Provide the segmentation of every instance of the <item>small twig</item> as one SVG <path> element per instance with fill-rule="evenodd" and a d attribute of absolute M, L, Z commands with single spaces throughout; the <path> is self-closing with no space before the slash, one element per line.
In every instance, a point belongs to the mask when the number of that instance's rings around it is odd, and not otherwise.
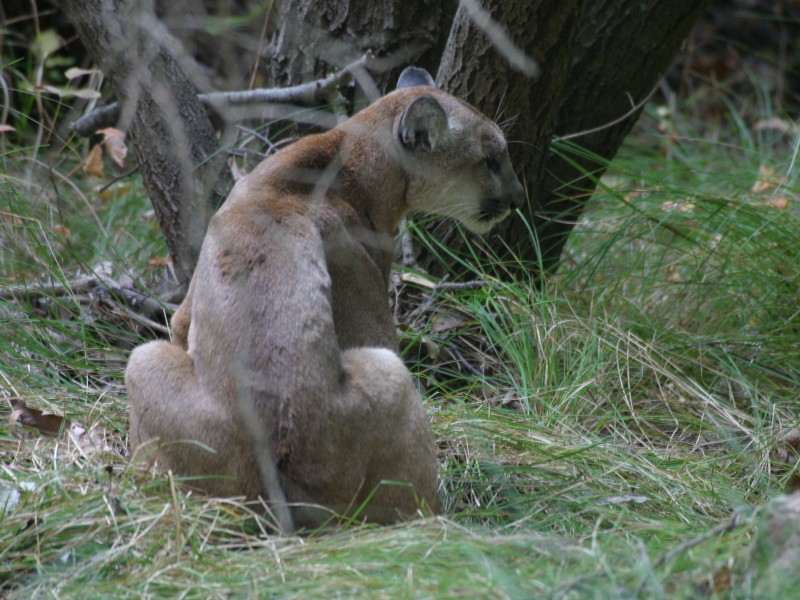
<path fill-rule="evenodd" d="M 146 327 L 154 331 L 157 331 L 165 336 L 169 336 L 170 332 L 169 328 L 157 322 L 142 315 L 126 309 L 121 310 L 117 307 L 111 311 L 116 315 L 129 318 Z"/>
<path fill-rule="evenodd" d="M 128 177 L 132 175 L 139 170 L 137 165 L 127 171 L 115 177 L 110 181 L 97 189 L 97 193 L 101 193 L 105 191 L 114 184 L 123 179 Z"/>
<path fill-rule="evenodd" d="M 659 567 L 669 562 L 685 551 L 718 535 L 738 528 L 742 526 L 744 521 L 741 511 L 736 510 L 728 520 L 715 526 L 709 530 L 693 538 L 686 540 L 671 550 L 661 555 L 654 563 L 654 567 Z"/>
<path fill-rule="evenodd" d="M 409 314 L 409 318 L 413 320 L 419 315 L 427 311 L 435 301 L 437 296 L 441 291 L 455 289 L 455 290 L 478 289 L 488 286 L 492 286 L 492 283 L 481 280 L 476 280 L 465 282 L 450 282 L 445 279 L 449 276 L 445 275 L 442 280 L 437 283 L 431 292 L 428 300 Z"/>
<path fill-rule="evenodd" d="M 247 134 L 252 136 L 268 146 L 271 151 L 274 146 L 273 142 L 266 136 L 251 128 L 246 127 L 242 125 L 237 125 L 237 129 Z"/>
<path fill-rule="evenodd" d="M 259 68 L 261 56 L 269 25 L 271 14 L 276 0 L 271 0 L 265 12 L 264 19 L 258 45 L 258 51 L 256 55 L 255 63 L 254 63 L 248 88 L 252 89 L 255 83 Z"/>
<path fill-rule="evenodd" d="M 662 567 L 684 552 L 718 535 L 738 528 L 742 526 L 744 520 L 740 510 L 736 510 L 728 520 L 713 527 L 707 531 L 693 538 L 686 540 L 671 550 L 662 554 L 653 564 L 651 571 L 656 568 Z M 641 580 L 637 588 L 636 597 L 641 596 L 649 579 L 646 578 Z"/>
<path fill-rule="evenodd" d="M 462 366 L 472 375 L 478 378 L 483 378 L 485 374 L 470 364 L 459 350 L 455 346 L 453 343 L 447 343 L 446 347 L 458 364 Z"/>
<path fill-rule="evenodd" d="M 330 92 L 351 79 L 352 71 L 365 66 L 370 57 L 363 56 L 334 74 L 322 79 L 284 88 L 259 88 L 247 91 L 217 92 L 197 95 L 201 102 L 208 108 L 217 110 L 244 105 L 285 104 L 312 106 L 329 102 Z M 118 102 L 110 104 L 74 121 L 70 127 L 80 135 L 87 136 L 92 134 L 99 128 L 115 125 L 120 115 L 120 106 Z"/>
<path fill-rule="evenodd" d="M 120 115 L 120 106 L 117 102 L 98 108 L 73 122 L 71 126 L 78 134 L 85 137 L 93 134 L 98 130 L 107 127 L 115 125 Z"/>
<path fill-rule="evenodd" d="M 632 106 L 632 108 L 620 117 L 597 127 L 573 133 L 555 137 L 552 142 L 559 142 L 574 139 L 602 131 L 612 127 L 622 122 L 640 110 L 651 98 L 659 87 L 657 83 L 650 92 L 638 103 Z"/>
<path fill-rule="evenodd" d="M 97 280 L 94 276 L 84 276 L 67 283 L 55 282 L 34 283 L 32 284 L 11 286 L 0 288 L 0 299 L 9 300 L 13 300 L 20 296 L 28 297 L 47 296 L 63 297 L 72 295 L 76 292 L 83 291 L 89 291 L 95 284 Z"/>
<path fill-rule="evenodd" d="M 61 298 L 68 297 L 78 304 L 90 304 L 99 298 L 112 307 L 114 314 L 127 317 L 155 331 L 168 335 L 170 329 L 149 317 L 165 309 L 175 312 L 177 306 L 171 303 L 158 300 L 146 294 L 95 275 L 87 275 L 68 282 L 47 282 L 13 286 L 0 289 L 0 299 L 11 300 L 21 297 L 32 299 L 37 298 Z"/>

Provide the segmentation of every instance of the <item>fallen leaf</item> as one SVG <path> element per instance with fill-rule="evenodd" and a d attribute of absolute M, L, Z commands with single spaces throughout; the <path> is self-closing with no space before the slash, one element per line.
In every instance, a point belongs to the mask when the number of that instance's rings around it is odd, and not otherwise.
<path fill-rule="evenodd" d="M 631 192 L 630 192 L 623 197 L 624 201 L 628 203 L 632 202 L 633 200 L 637 198 L 641 195 L 641 191 L 639 190 L 635 190 Z"/>
<path fill-rule="evenodd" d="M 787 183 L 786 177 L 776 176 L 774 169 L 767 165 L 762 165 L 759 170 L 759 173 L 756 181 L 751 188 L 751 193 L 760 194 L 770 190 L 777 186 Z"/>
<path fill-rule="evenodd" d="M 778 197 L 767 200 L 764 204 L 771 207 L 779 209 L 784 209 L 788 207 L 790 203 L 789 199 L 785 197 Z"/>
<path fill-rule="evenodd" d="M 466 323 L 465 316 L 457 311 L 448 311 L 437 314 L 432 320 L 430 330 L 435 333 L 449 331 L 463 327 Z"/>
<path fill-rule="evenodd" d="M 723 594 L 729 590 L 731 586 L 731 571 L 727 564 L 725 564 L 714 572 L 710 577 L 705 577 L 698 582 L 698 586 L 706 595 L 712 592 L 716 594 Z"/>
<path fill-rule="evenodd" d="M 156 266 L 161 267 L 171 265 L 172 261 L 170 256 L 156 256 L 148 259 L 148 264 L 152 266 Z"/>
<path fill-rule="evenodd" d="M 101 97 L 100 91 L 88 88 L 78 88 L 74 89 L 48 85 L 40 87 L 44 91 L 56 95 L 61 98 L 66 98 L 75 97 L 85 99 L 96 99 Z"/>
<path fill-rule="evenodd" d="M 13 409 L 8 421 L 12 426 L 17 424 L 36 429 L 43 435 L 54 437 L 67 427 L 70 422 L 64 417 L 52 414 L 46 414 L 39 410 L 28 407 L 23 400 L 11 399 L 12 410 Z"/>
<path fill-rule="evenodd" d="M 57 32 L 53 29 L 42 30 L 39 35 L 37 35 L 31 47 L 32 51 L 39 60 L 39 61 L 43 62 L 45 58 L 59 49 L 62 45 L 62 41 Z"/>
<path fill-rule="evenodd" d="M 98 74 L 101 72 L 97 69 L 85 69 L 74 67 L 68 69 L 65 73 L 65 77 L 70 80 L 86 75 Z"/>
<path fill-rule="evenodd" d="M 753 126 L 754 131 L 772 130 L 782 133 L 787 133 L 792 131 L 794 127 L 789 121 L 775 117 L 764 119 L 757 121 Z"/>
<path fill-rule="evenodd" d="M 96 429 L 88 430 L 76 423 L 72 423 L 67 431 L 67 436 L 70 441 L 80 448 L 84 454 L 91 454 L 97 452 L 108 450 L 108 446 L 105 442 L 105 437 L 102 432 Z"/>
<path fill-rule="evenodd" d="M 520 411 L 524 411 L 524 406 L 517 394 L 513 392 L 509 392 L 509 393 L 505 395 L 501 401 L 502 406 L 507 409 L 511 410 Z"/>
<path fill-rule="evenodd" d="M 679 269 L 676 265 L 670 265 L 666 267 L 667 275 L 667 281 L 678 283 L 682 281 L 681 275 Z"/>
<path fill-rule="evenodd" d="M 400 276 L 401 281 L 407 283 L 411 283 L 423 287 L 430 289 L 436 289 L 436 282 L 425 276 L 409 272 L 403 272 Z"/>
<path fill-rule="evenodd" d="M 124 168 L 124 160 L 128 151 L 125 142 L 125 132 L 116 128 L 111 127 L 99 130 L 95 133 L 102 134 L 104 137 L 103 143 L 109 156 L 120 168 Z"/>
<path fill-rule="evenodd" d="M 95 177 L 102 178 L 104 170 L 102 156 L 102 148 L 100 144 L 96 144 L 91 150 L 89 154 L 85 160 L 84 167 L 85 172 L 90 175 Z"/>
<path fill-rule="evenodd" d="M 597 502 L 598 505 L 609 505 L 630 503 L 640 504 L 648 502 L 649 498 L 645 496 L 637 495 L 623 495 L 619 496 L 615 496 L 604 499 Z"/>
<path fill-rule="evenodd" d="M 52 231 L 64 237 L 69 237 L 71 234 L 71 230 L 65 226 L 60 224 L 58 224 L 53 226 Z"/>

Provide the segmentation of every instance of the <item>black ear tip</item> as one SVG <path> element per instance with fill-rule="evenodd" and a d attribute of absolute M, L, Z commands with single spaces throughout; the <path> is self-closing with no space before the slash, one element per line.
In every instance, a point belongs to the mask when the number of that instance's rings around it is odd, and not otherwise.
<path fill-rule="evenodd" d="M 413 66 L 409 66 L 404 69 L 400 75 L 396 88 L 397 89 L 412 87 L 436 87 L 435 83 L 431 75 L 423 68 Z"/>

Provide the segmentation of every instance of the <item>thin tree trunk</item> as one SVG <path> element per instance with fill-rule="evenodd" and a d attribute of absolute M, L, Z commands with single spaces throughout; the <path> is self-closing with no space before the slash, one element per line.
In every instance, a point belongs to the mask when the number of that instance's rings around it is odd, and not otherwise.
<path fill-rule="evenodd" d="M 157 217 L 173 259 L 177 276 L 182 283 L 188 282 L 194 267 L 210 216 L 226 195 L 232 183 L 224 154 L 219 151 L 219 143 L 205 109 L 198 98 L 196 88 L 184 73 L 178 61 L 181 56 L 180 47 L 153 14 L 152 3 L 140 0 L 62 0 L 61 7 L 74 25 L 89 54 L 110 80 L 114 92 L 122 107 L 120 127 L 127 131 L 136 153 L 139 166 Z"/>

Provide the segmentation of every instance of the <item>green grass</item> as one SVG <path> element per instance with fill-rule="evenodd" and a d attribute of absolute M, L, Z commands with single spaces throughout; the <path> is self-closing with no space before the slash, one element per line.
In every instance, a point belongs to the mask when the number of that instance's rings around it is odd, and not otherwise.
<path fill-rule="evenodd" d="M 148 261 L 166 254 L 137 178 L 106 201 L 92 191 L 98 185 L 74 165 L 89 150 L 84 141 L 68 140 L 66 148 L 28 148 L 8 136 L 0 142 L 0 285 L 4 289 L 49 281 L 67 286 L 64 293 L 13 294 L 0 300 L 0 391 L 4 398 L 0 427 L 0 505 L 0 554 L 0 592 L 12 597 L 233 597 L 506 598 L 748 597 L 795 583 L 790 569 L 764 575 L 782 551 L 752 555 L 751 548 L 770 544 L 761 507 L 779 494 L 796 468 L 794 453 L 776 455 L 776 439 L 798 424 L 797 403 L 800 386 L 800 184 L 793 163 L 800 135 L 753 129 L 750 116 L 723 110 L 726 121 L 710 131 L 691 117 L 690 106 L 666 115 L 652 106 L 602 181 L 567 247 L 560 271 L 538 289 L 497 279 L 498 267 L 476 251 L 470 259 L 478 285 L 442 289 L 430 310 L 406 325 L 408 338 L 432 340 L 440 355 L 416 366 L 439 445 L 443 517 L 386 528 L 356 527 L 304 538 L 265 536 L 263 521 L 235 502 L 198 498 L 163 476 L 131 470 L 125 458 L 127 411 L 122 375 L 129 347 L 139 339 L 123 316 L 100 308 L 68 284 L 81 274 L 104 269 L 112 276 L 150 283 L 164 268 Z M 93 433 L 95 443 L 44 438 L 8 423 L 11 398 L 66 417 Z M 450 311 L 454 325 L 439 328 L 436 318 Z M 57 174 L 42 166 L 47 157 Z"/>

